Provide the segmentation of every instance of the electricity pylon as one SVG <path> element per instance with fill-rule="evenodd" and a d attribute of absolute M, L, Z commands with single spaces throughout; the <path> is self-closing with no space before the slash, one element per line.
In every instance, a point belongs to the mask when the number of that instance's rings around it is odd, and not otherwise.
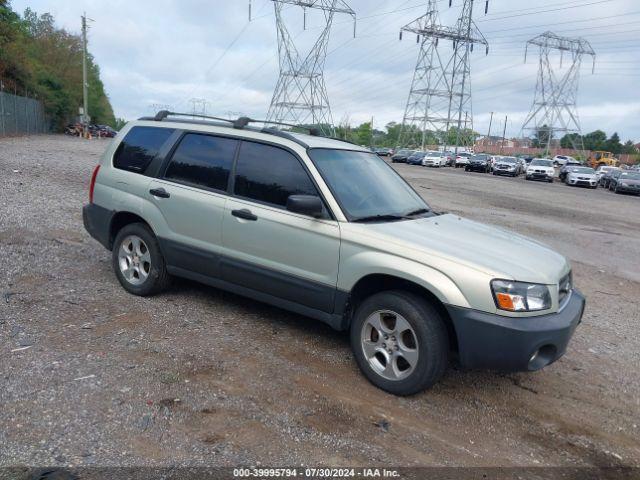
<path fill-rule="evenodd" d="M 471 102 L 470 63 L 470 55 L 476 43 L 484 45 L 488 55 L 488 43 L 473 21 L 473 0 L 465 0 L 459 17 L 454 27 L 440 25 L 437 7 L 438 0 L 429 0 L 426 14 L 401 28 L 400 35 L 401 40 L 403 32 L 416 33 L 420 49 L 404 114 L 400 137 L 400 145 L 419 145 L 424 149 L 428 133 L 432 132 L 446 149 L 448 141 L 447 137 L 451 126 L 456 126 L 456 153 L 460 143 L 464 112 L 466 119 L 465 123 L 473 124 Z M 452 42 L 452 50 L 445 52 L 442 43 L 445 39 Z M 488 7 L 488 0 L 485 5 L 485 14 Z"/>
<path fill-rule="evenodd" d="M 330 32 L 334 14 L 344 13 L 352 16 L 355 24 L 355 13 L 343 0 L 274 0 L 278 42 L 279 66 L 279 78 L 270 104 L 267 120 L 297 124 L 310 124 L 317 125 L 326 133 L 333 134 L 333 122 L 323 74 Z M 281 12 L 285 4 L 302 7 L 304 11 L 304 24 L 306 28 L 306 9 L 316 9 L 323 12 L 325 23 L 313 46 L 306 56 L 301 56 L 290 35 Z"/>
<path fill-rule="evenodd" d="M 577 96 L 580 70 L 583 54 L 592 56 L 592 72 L 595 67 L 595 52 L 587 40 L 580 38 L 562 37 L 551 32 L 546 32 L 526 42 L 525 63 L 529 45 L 539 46 L 539 67 L 533 104 L 530 112 L 523 123 L 522 131 L 529 130 L 536 132 L 545 132 L 547 138 L 546 151 L 549 151 L 554 134 L 558 133 L 569 134 L 577 134 L 569 137 L 575 150 L 584 150 L 577 108 Z M 565 51 L 568 55 L 571 63 L 566 71 L 562 72 Z M 553 55 L 560 56 L 557 67 L 552 60 Z"/>

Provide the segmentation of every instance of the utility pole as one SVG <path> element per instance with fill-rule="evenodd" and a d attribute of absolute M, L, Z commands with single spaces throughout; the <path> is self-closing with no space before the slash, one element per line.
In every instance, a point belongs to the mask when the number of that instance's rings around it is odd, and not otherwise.
<path fill-rule="evenodd" d="M 486 146 L 490 145 L 490 139 L 491 133 L 492 123 L 494 112 L 491 112 L 490 119 L 489 127 L 488 130 L 487 139 L 485 143 L 485 147 Z"/>
<path fill-rule="evenodd" d="M 503 151 L 504 145 L 506 138 L 506 130 L 508 117 L 506 114 L 505 117 L 503 132 L 501 147 L 500 152 L 502 155 Z"/>
<path fill-rule="evenodd" d="M 370 148 L 373 148 L 374 144 L 374 116 L 372 116 L 371 119 L 371 135 Z"/>
<path fill-rule="evenodd" d="M 82 116 L 83 130 L 83 134 L 84 138 L 88 138 L 88 124 L 89 120 L 88 103 L 88 89 L 87 66 L 87 22 L 86 11 L 82 17 L 82 31 L 83 53 L 82 61 L 83 75 L 83 112 Z"/>

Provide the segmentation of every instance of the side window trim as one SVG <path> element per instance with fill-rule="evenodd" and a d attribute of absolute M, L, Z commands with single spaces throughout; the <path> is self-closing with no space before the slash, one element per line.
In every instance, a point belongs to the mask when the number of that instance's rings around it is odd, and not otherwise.
<path fill-rule="evenodd" d="M 231 181 L 235 167 L 237 158 L 242 140 L 241 138 L 233 136 L 199 131 L 184 130 L 180 130 L 177 138 L 168 150 L 159 167 L 155 178 L 170 183 L 217 194 L 230 195 L 230 189 Z M 217 189 L 213 188 L 181 181 L 171 178 L 166 178 L 166 173 L 176 151 L 183 140 L 188 134 L 194 134 L 217 138 L 223 138 L 237 141 L 237 143 L 233 157 L 226 189 Z"/>
<path fill-rule="evenodd" d="M 314 187 L 318 195 L 321 200 L 328 215 L 328 218 L 322 218 L 318 220 L 337 220 L 321 190 L 316 180 L 305 163 L 295 151 L 285 146 L 256 139 L 241 139 L 238 146 L 231 172 L 229 186 L 229 195 L 234 198 L 240 199 L 244 201 L 273 208 L 278 210 L 287 212 L 286 207 L 279 205 L 235 194 L 235 181 L 238 161 L 241 148 L 243 143 L 255 143 L 277 148 L 285 151 L 289 153 L 296 159 L 307 175 Z M 304 215 L 300 215 L 309 219 L 310 217 Z M 294 215 L 299 215 L 292 212 L 289 212 Z"/>

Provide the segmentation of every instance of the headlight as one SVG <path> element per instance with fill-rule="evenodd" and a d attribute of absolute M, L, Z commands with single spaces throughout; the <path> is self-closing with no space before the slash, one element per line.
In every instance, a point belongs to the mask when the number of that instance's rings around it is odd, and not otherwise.
<path fill-rule="evenodd" d="M 492 280 L 491 285 L 495 303 L 498 309 L 517 312 L 545 310 L 551 308 L 551 295 L 549 289 L 546 285 L 538 284 L 534 284 L 504 280 Z"/>
<path fill-rule="evenodd" d="M 620 186 L 621 185 L 623 187 L 628 187 L 629 185 L 625 182 L 621 182 Z"/>

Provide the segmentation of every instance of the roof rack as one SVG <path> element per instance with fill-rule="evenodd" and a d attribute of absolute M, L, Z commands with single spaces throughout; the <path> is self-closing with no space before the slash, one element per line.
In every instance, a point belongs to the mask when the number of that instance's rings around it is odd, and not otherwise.
<path fill-rule="evenodd" d="M 227 122 L 232 124 L 234 128 L 241 129 L 252 123 L 260 123 L 274 125 L 278 125 L 307 130 L 311 136 L 322 136 L 320 130 L 316 128 L 297 125 L 288 123 L 265 120 L 258 120 L 247 117 L 240 117 L 234 120 L 224 118 L 191 113 L 183 113 L 173 112 L 166 110 L 160 110 L 153 118 L 154 121 L 162 121 L 166 119 L 170 116 L 177 116 L 192 117 L 213 120 Z"/>

